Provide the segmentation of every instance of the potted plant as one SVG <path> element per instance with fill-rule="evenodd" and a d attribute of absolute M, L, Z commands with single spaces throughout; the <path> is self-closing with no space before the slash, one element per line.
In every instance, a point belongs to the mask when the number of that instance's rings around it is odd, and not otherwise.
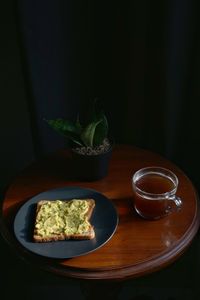
<path fill-rule="evenodd" d="M 52 129 L 55 130 L 69 141 L 69 145 L 71 150 L 72 157 L 76 174 L 79 179 L 91 181 L 100 179 L 106 176 L 108 172 L 108 166 L 112 151 L 112 143 L 108 136 L 108 122 L 106 117 L 102 109 L 97 109 L 97 101 L 95 101 L 93 109 L 89 119 L 85 124 L 81 123 L 79 116 L 77 118 L 75 122 L 61 118 L 53 119 L 49 120 L 45 119 L 45 120 Z"/>

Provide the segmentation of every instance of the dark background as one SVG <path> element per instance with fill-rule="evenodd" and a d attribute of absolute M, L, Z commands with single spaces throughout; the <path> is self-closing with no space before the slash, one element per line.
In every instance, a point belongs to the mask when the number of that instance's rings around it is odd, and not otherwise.
<path fill-rule="evenodd" d="M 110 125 L 110 131 L 117 143 L 132 144 L 159 153 L 179 166 L 195 184 L 196 188 L 200 189 L 199 168 L 200 139 L 199 134 L 199 110 L 198 105 L 200 90 L 199 80 L 200 76 L 199 12 L 198 1 L 124 1 L 119 4 L 114 1 L 52 1 L 15 1 L 7 0 L 1 6 L 1 36 L 0 59 L 1 63 L 0 82 L 0 117 L 1 161 L 0 185 L 1 191 L 26 166 L 39 157 L 64 146 L 64 140 L 48 128 L 42 118 L 66 117 L 74 120 L 78 111 L 84 112 L 95 97 L 100 97 Z M 133 299 L 133 295 L 145 293 L 157 299 L 196 299 L 194 295 L 198 293 L 199 245 L 197 237 L 190 249 L 181 259 L 172 266 L 161 272 L 142 279 L 125 283 L 121 298 Z M 33 298 L 39 289 L 41 295 L 47 293 L 50 300 L 51 293 L 61 295 L 66 292 L 65 286 L 71 293 L 74 287 L 78 289 L 77 299 L 82 297 L 77 282 L 50 277 L 45 274 L 38 275 L 24 265 L 10 252 L 2 240 L 2 246 L 10 261 L 9 266 L 4 262 L 8 281 L 11 273 L 12 284 L 19 281 L 17 274 L 21 270 L 20 275 L 26 283 L 27 290 L 31 291 Z M 160 297 L 164 290 L 166 298 Z M 25 281 L 24 273 L 28 274 Z"/>

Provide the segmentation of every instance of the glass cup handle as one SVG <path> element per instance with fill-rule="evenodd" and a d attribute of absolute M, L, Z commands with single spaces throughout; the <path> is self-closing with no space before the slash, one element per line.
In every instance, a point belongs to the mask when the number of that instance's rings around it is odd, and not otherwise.
<path fill-rule="evenodd" d="M 182 202 L 181 198 L 175 195 L 168 197 L 168 201 L 169 200 L 174 202 L 176 206 L 175 208 L 169 207 L 171 211 L 178 211 L 180 210 L 182 206 Z"/>

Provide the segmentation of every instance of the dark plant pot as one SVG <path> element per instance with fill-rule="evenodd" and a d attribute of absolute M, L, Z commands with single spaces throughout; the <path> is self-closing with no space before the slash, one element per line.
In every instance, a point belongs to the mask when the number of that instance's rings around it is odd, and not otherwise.
<path fill-rule="evenodd" d="M 111 157 L 112 151 L 112 147 L 110 147 L 108 151 L 104 153 L 96 155 L 86 155 L 80 154 L 75 151 L 72 148 L 72 155 L 74 170 L 74 172 L 77 178 L 78 179 L 86 181 L 93 181 L 101 179 L 105 177 L 108 173 L 109 162 Z"/>

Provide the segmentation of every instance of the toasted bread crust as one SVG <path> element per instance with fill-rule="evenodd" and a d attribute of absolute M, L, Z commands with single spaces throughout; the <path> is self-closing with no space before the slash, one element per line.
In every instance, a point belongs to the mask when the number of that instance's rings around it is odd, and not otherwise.
<path fill-rule="evenodd" d="M 90 223 L 90 227 L 88 231 L 83 234 L 78 233 L 76 234 L 62 234 L 64 233 L 58 234 L 52 234 L 51 236 L 45 237 L 46 236 L 43 237 L 39 235 L 36 227 L 34 227 L 34 231 L 33 238 L 34 242 L 48 242 L 65 240 L 72 239 L 81 240 L 92 239 L 95 237 L 95 233 L 94 228 Z M 95 202 L 94 199 L 80 199 L 82 200 L 86 200 L 89 204 L 89 208 L 86 214 L 86 217 L 89 222 L 95 206 Z M 37 203 L 36 213 L 35 226 L 36 224 L 37 216 L 39 211 L 43 204 L 44 204 L 50 201 L 48 200 L 42 200 Z M 66 200 L 66 202 L 68 201 L 70 200 Z"/>

